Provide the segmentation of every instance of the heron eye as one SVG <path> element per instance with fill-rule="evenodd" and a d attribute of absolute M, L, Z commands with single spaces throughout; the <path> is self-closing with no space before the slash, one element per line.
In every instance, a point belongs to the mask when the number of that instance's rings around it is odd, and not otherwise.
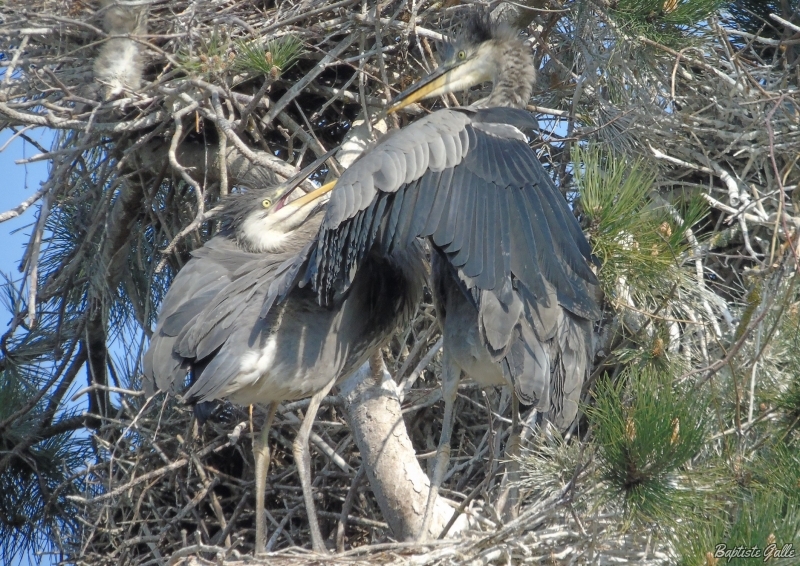
<path fill-rule="evenodd" d="M 462 50 L 460 51 L 459 51 L 457 55 L 459 59 L 465 59 L 466 55 L 466 52 Z"/>
<path fill-rule="evenodd" d="M 267 209 L 268 208 L 272 205 L 272 202 L 269 198 L 262 200 L 261 205 L 262 203 L 263 208 Z"/>

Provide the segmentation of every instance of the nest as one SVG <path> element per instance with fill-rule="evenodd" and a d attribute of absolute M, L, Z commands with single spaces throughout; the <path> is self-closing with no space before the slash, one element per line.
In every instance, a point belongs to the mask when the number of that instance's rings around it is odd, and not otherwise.
<path fill-rule="evenodd" d="M 161 1 L 121 7 L 84 1 L 41 0 L 3 7 L 0 35 L 9 46 L 6 76 L 16 76 L 0 92 L 0 119 L 5 127 L 48 127 L 59 132 L 55 147 L 28 160 L 53 160 L 51 176 L 30 201 L 0 217 L 4 219 L 45 198 L 26 257 L 29 302 L 21 306 L 1 344 L 19 355 L 25 344 L 10 339 L 23 322 L 38 317 L 39 347 L 56 361 L 87 334 L 110 347 L 117 331 L 132 362 L 122 378 L 115 375 L 87 390 L 94 460 L 83 469 L 71 472 L 56 494 L 69 493 L 70 508 L 55 546 L 75 564 L 253 564 L 254 513 L 252 436 L 264 414 L 224 405 L 201 427 L 188 408 L 162 396 L 147 401 L 138 389 L 136 360 L 171 276 L 217 228 L 212 217 L 219 198 L 227 192 L 286 178 L 344 140 L 416 77 L 435 66 L 435 42 L 466 6 L 420 2 L 384 4 L 378 17 L 355 0 L 282 2 L 239 0 Z M 741 31 L 716 20 L 702 31 L 703 48 L 667 46 L 617 24 L 600 5 L 542 12 L 526 23 L 542 69 L 534 96 L 546 135 L 532 142 L 549 170 L 571 196 L 569 141 L 599 141 L 632 158 L 645 156 L 659 166 L 658 189 L 669 206 L 697 194 L 710 207 L 709 222 L 689 234 L 691 251 L 676 261 L 695 274 L 693 300 L 682 304 L 660 352 L 681 352 L 687 379 L 707 380 L 741 351 L 753 365 L 765 351 L 746 337 L 763 321 L 795 259 L 794 238 L 800 219 L 793 196 L 800 177 L 797 41 Z M 396 542 L 374 501 L 336 395 L 326 400 L 314 430 L 312 474 L 322 528 L 340 554 L 325 561 L 340 564 L 549 562 L 662 564 L 675 561 L 670 546 L 646 527 L 627 527 L 619 503 L 600 499 L 591 451 L 574 453 L 580 434 L 562 448 L 563 467 L 547 472 L 533 465 L 520 517 L 502 526 L 492 510 L 499 488 L 508 413 L 499 392 L 482 393 L 470 384 L 462 385 L 449 474 L 442 492 L 472 517 L 477 528 L 458 539 L 421 544 Z M 410 386 L 404 399 L 405 423 L 422 462 L 431 462 L 440 430 L 438 336 L 429 304 L 384 353 L 395 379 Z M 290 446 L 305 403 L 284 405 L 271 432 L 272 459 L 267 498 L 270 564 L 308 563 L 309 532 Z M 617 300 L 599 330 L 598 367 L 615 367 L 614 348 L 630 346 L 627 336 L 651 333 L 666 303 L 682 300 L 668 289 L 656 298 Z M 64 364 L 53 379 L 62 397 L 77 375 Z M 45 227 L 64 240 L 39 254 Z M 106 375 L 107 350 L 93 354 L 95 375 Z M 487 94 L 483 89 L 449 102 L 467 103 Z M 108 52 L 131 57 L 121 72 Z M 336 170 L 331 162 L 311 178 L 316 182 Z"/>
<path fill-rule="evenodd" d="M 84 473 L 85 493 L 70 497 L 79 510 L 80 534 L 69 553 L 76 564 L 308 564 L 322 559 L 302 549 L 311 545 L 305 510 L 291 448 L 307 400 L 284 405 L 279 411 L 269 437 L 272 457 L 267 490 L 268 537 L 267 556 L 252 558 L 255 532 L 253 430 L 257 436 L 265 413 L 255 407 L 252 413 L 228 404 L 220 405 L 209 420 L 200 426 L 191 409 L 161 395 L 145 402 L 142 395 L 134 391 L 121 396 L 123 411 L 94 436 L 100 456 Z M 336 395 L 326 398 L 312 435 L 312 474 L 317 510 L 327 544 L 339 551 L 324 562 L 338 564 L 446 564 L 539 561 L 558 563 L 568 556 L 579 563 L 608 564 L 617 563 L 668 564 L 670 549 L 647 529 L 622 530 L 623 512 L 615 503 L 604 502 L 600 511 L 593 463 L 577 443 L 557 443 L 560 464 L 541 466 L 537 458 L 523 458 L 523 504 L 517 519 L 503 524 L 493 509 L 501 486 L 509 404 L 497 391 L 484 392 L 472 385 L 464 385 L 460 394 L 454 431 L 451 470 L 441 491 L 473 519 L 476 528 L 455 538 L 424 543 L 396 542 L 374 499 Z M 418 459 L 432 461 L 441 415 L 437 409 L 438 331 L 432 326 L 430 305 L 420 312 L 411 331 L 397 337 L 384 353 L 399 376 L 404 367 L 423 372 L 403 404 L 406 427 L 416 446 L 427 447 L 428 453 L 419 450 Z M 407 344 L 425 344 L 409 351 Z"/>

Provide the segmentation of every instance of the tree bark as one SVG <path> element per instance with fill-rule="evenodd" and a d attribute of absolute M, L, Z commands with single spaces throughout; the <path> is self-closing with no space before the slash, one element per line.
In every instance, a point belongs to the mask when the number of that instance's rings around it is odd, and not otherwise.
<path fill-rule="evenodd" d="M 396 384 L 380 359 L 378 366 L 372 372 L 368 362 L 340 385 L 340 394 L 344 400 L 344 410 L 356 444 L 360 452 L 370 484 L 383 514 L 390 527 L 395 538 L 399 540 L 412 540 L 418 537 L 422 525 L 430 484 L 430 480 L 420 466 L 404 423 Z M 440 497 L 436 501 L 433 519 L 426 538 L 436 539 L 453 514 L 454 508 Z M 461 515 L 449 531 L 448 535 L 453 536 L 469 527 L 468 515 Z"/>

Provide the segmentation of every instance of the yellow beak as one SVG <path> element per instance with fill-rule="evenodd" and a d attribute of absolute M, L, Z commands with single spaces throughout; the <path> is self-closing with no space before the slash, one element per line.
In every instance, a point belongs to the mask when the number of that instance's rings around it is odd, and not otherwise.
<path fill-rule="evenodd" d="M 442 66 L 428 76 L 413 85 L 398 95 L 387 110 L 387 114 L 391 114 L 411 104 L 423 99 L 442 95 L 447 93 L 465 90 L 475 85 L 492 80 L 491 68 L 487 64 L 486 58 L 479 52 L 471 57 L 464 60 L 459 60 Z"/>
<path fill-rule="evenodd" d="M 310 202 L 314 201 L 328 193 L 333 189 L 337 181 L 333 181 L 326 184 L 315 190 L 310 192 L 299 198 L 287 204 L 287 206 L 291 206 L 299 208 Z"/>
<path fill-rule="evenodd" d="M 416 83 L 397 96 L 395 100 L 387 110 L 388 114 L 394 113 L 407 106 L 430 96 L 447 86 L 448 78 L 447 72 L 449 68 L 441 67 L 424 79 Z"/>

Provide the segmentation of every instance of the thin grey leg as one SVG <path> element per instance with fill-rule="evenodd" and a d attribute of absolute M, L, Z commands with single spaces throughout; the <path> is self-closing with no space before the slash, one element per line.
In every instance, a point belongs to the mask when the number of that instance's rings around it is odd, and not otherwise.
<path fill-rule="evenodd" d="M 500 515 L 506 521 L 515 518 L 518 512 L 519 486 L 521 477 L 519 460 L 521 449 L 521 434 L 522 430 L 519 413 L 519 400 L 512 389 L 512 427 L 505 453 L 506 463 L 506 469 L 501 484 L 501 494 L 498 499 L 497 508 Z"/>
<path fill-rule="evenodd" d="M 255 554 L 257 555 L 265 552 L 266 538 L 265 496 L 267 476 L 270 460 L 270 453 L 268 444 L 270 428 L 278 407 L 279 403 L 274 402 L 269 405 L 268 413 L 261 431 L 257 439 L 255 434 L 253 440 L 253 448 L 255 456 L 256 509 L 256 527 Z"/>
<path fill-rule="evenodd" d="M 457 395 L 458 387 L 461 377 L 461 371 L 445 350 L 443 357 L 442 392 L 445 405 L 440 440 L 438 445 L 433 475 L 422 525 L 418 539 L 424 541 L 428 536 L 434 512 L 436 499 L 449 463 L 451 447 L 450 442 L 453 424 L 453 408 Z"/>
<path fill-rule="evenodd" d="M 324 388 L 312 396 L 303 421 L 293 444 L 293 452 L 301 482 L 311 536 L 313 551 L 326 554 L 327 550 L 324 544 L 315 509 L 311 483 L 311 467 L 310 454 L 308 442 L 313 424 L 321 402 L 330 391 L 336 380 L 332 379 Z"/>

